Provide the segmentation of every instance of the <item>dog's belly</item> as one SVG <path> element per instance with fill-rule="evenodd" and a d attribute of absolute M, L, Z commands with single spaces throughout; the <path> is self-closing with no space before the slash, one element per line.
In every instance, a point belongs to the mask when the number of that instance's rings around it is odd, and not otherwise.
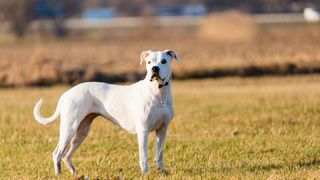
<path fill-rule="evenodd" d="M 101 114 L 104 118 L 110 121 L 124 130 L 132 134 L 136 134 L 136 130 L 135 126 L 129 125 L 128 127 L 128 124 L 120 123 L 123 121 L 119 120 L 118 120 L 113 117 L 109 115 L 103 115 Z"/>
<path fill-rule="evenodd" d="M 104 106 L 102 107 L 97 108 L 100 114 L 108 120 L 119 126 L 121 128 L 130 133 L 135 134 L 136 132 L 135 123 L 133 118 L 128 117 L 128 114 L 127 114 L 120 110 L 123 108 L 116 108 L 113 106 L 106 107 Z"/>

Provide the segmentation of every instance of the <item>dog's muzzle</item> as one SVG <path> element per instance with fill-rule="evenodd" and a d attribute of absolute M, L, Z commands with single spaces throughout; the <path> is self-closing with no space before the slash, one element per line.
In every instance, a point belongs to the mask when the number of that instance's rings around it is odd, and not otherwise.
<path fill-rule="evenodd" d="M 156 80 L 158 82 L 159 86 L 158 85 L 159 89 L 163 87 L 163 86 L 167 86 L 168 84 L 168 82 L 165 82 L 165 78 L 161 78 L 159 74 L 160 69 L 159 68 L 158 66 L 153 66 L 152 69 L 152 73 L 150 81 L 153 82 L 151 81 Z"/>
<path fill-rule="evenodd" d="M 150 81 L 156 80 L 159 81 L 163 81 L 165 80 L 161 78 L 159 74 L 160 68 L 157 66 L 153 66 L 151 70 L 152 70 L 152 73 Z"/>
<path fill-rule="evenodd" d="M 163 87 L 163 86 L 167 86 L 168 84 L 168 82 L 165 82 L 165 78 L 162 79 L 159 75 L 158 73 L 153 73 L 150 80 L 152 82 L 154 80 L 156 80 L 157 81 L 159 85 L 158 84 L 159 89 Z"/>

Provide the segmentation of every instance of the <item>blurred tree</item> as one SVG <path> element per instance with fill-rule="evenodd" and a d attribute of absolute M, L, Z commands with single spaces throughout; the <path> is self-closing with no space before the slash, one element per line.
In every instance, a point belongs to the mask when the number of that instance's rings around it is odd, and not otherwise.
<path fill-rule="evenodd" d="M 22 37 L 25 33 L 31 20 L 33 19 L 35 3 L 35 0 L 0 0 L 0 11 L 2 12 L 4 20 L 8 22 L 9 22 L 10 28 L 16 35 L 18 37 Z"/>
<path fill-rule="evenodd" d="M 0 0 L 0 12 L 3 20 L 9 23 L 10 29 L 19 38 L 23 36 L 26 32 L 31 21 L 35 19 L 46 19 L 53 20 L 54 30 L 55 35 L 59 37 L 65 36 L 68 33 L 64 27 L 64 20 L 75 15 L 80 12 L 82 0 L 20 0 Z"/>
<path fill-rule="evenodd" d="M 83 5 L 83 0 L 36 0 L 36 6 L 35 10 L 36 13 L 35 18 L 40 19 L 48 19 L 53 21 L 54 33 L 57 37 L 63 37 L 67 35 L 68 34 L 67 30 L 64 25 L 65 18 L 66 19 L 75 16 L 79 14 L 80 14 L 82 3 Z"/>

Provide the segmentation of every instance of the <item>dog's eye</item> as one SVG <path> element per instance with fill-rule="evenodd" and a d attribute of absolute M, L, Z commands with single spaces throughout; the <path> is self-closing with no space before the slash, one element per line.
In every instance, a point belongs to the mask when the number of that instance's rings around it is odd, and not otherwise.
<path fill-rule="evenodd" d="M 150 61 L 146 62 L 149 64 L 152 62 Z"/>
<path fill-rule="evenodd" d="M 166 62 L 166 59 L 162 59 L 161 62 L 162 64 L 166 64 L 167 60 Z"/>

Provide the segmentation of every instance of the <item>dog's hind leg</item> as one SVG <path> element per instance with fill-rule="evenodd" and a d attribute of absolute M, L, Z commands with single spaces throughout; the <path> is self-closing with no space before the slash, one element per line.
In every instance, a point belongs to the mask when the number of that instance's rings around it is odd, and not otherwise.
<path fill-rule="evenodd" d="M 69 145 L 64 154 L 62 159 L 67 166 L 71 173 L 75 175 L 76 171 L 72 163 L 72 157 L 75 152 L 76 151 L 87 136 L 89 132 L 93 119 L 99 115 L 97 114 L 88 114 L 81 122 L 78 128 Z"/>
<path fill-rule="evenodd" d="M 56 148 L 53 153 L 53 157 L 55 172 L 58 175 L 62 174 L 61 173 L 61 160 L 64 153 L 65 153 L 68 146 L 78 127 L 80 122 L 78 119 L 83 119 L 80 117 L 76 117 L 70 116 L 65 113 L 61 113 L 60 135 L 58 145 Z"/>
<path fill-rule="evenodd" d="M 60 131 L 60 136 L 58 145 L 54 151 L 53 153 L 53 157 L 55 172 L 58 175 L 62 174 L 61 173 L 61 160 L 63 153 L 71 140 L 71 139 L 74 134 L 75 130 L 74 131 L 71 127 L 70 129 L 66 130 L 66 132 L 64 132 Z"/>
<path fill-rule="evenodd" d="M 53 162 L 54 160 L 54 165 L 55 173 L 58 175 L 60 175 L 61 171 L 61 163 L 57 161 L 58 156 L 59 144 L 59 142 L 52 154 Z"/>

